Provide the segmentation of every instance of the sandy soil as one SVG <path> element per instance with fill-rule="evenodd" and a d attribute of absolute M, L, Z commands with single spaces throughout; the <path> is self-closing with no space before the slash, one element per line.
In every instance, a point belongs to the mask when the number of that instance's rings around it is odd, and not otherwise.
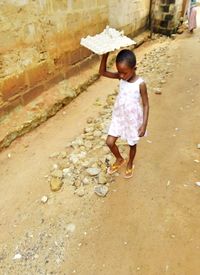
<path fill-rule="evenodd" d="M 200 268 L 199 256 L 200 250 L 200 206 L 199 202 L 200 188 L 194 183 L 200 180 L 199 170 L 200 152 L 196 145 L 200 142 L 199 122 L 200 118 L 199 109 L 200 96 L 199 92 L 200 50 L 200 33 L 198 29 L 193 35 L 186 33 L 170 43 L 168 51 L 171 58 L 171 73 L 162 89 L 162 95 L 156 95 L 149 90 L 151 111 L 147 138 L 142 140 L 138 149 L 135 174 L 133 179 L 126 181 L 120 176 L 116 178 L 116 182 L 110 187 L 110 192 L 106 198 L 99 198 L 95 195 L 80 197 L 75 196 L 71 190 L 64 186 L 60 192 L 51 193 L 45 175 L 48 175 L 52 162 L 48 157 L 54 152 L 64 150 L 66 144 L 81 133 L 89 116 L 97 116 L 102 107 L 94 105 L 97 96 L 103 104 L 107 95 L 117 87 L 117 82 L 102 78 L 64 109 L 37 129 L 16 141 L 0 155 L 0 241 L 1 245 L 0 262 L 0 274 L 63 274 L 98 275 L 129 274 L 158 275 L 164 274 L 177 275 L 198 275 Z M 136 51 L 139 61 L 145 53 L 161 44 L 156 43 L 147 43 Z M 23 254 L 23 248 L 30 257 L 25 260 L 12 260 L 19 250 Z M 49 195 L 49 200 L 47 204 L 41 204 L 40 199 L 43 195 Z M 67 225 L 72 223 L 76 226 L 74 232 L 69 232 Z M 155 76 L 152 71 L 152 82 Z"/>

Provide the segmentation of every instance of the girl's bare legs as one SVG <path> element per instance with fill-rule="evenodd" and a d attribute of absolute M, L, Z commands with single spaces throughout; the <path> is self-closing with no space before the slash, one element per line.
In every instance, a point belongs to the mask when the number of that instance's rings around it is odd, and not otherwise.
<path fill-rule="evenodd" d="M 134 146 L 130 146 L 129 159 L 128 163 L 127 164 L 127 169 L 132 169 L 133 165 L 133 163 L 136 153 L 137 145 L 135 144 Z"/>
<path fill-rule="evenodd" d="M 116 137 L 110 136 L 110 134 L 107 138 L 106 143 L 109 148 L 113 154 L 115 156 L 116 160 L 115 164 L 121 164 L 124 160 L 120 153 L 118 148 L 116 144 L 115 144 L 118 138 Z"/>

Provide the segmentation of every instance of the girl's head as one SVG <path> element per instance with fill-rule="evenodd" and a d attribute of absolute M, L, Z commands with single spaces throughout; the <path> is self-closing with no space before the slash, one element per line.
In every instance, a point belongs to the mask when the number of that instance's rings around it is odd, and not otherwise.
<path fill-rule="evenodd" d="M 135 54 L 132 51 L 125 49 L 121 51 L 120 51 L 117 56 L 116 61 L 116 66 L 119 73 L 121 79 L 128 81 L 129 80 L 133 77 L 135 76 L 136 64 L 136 58 Z"/>

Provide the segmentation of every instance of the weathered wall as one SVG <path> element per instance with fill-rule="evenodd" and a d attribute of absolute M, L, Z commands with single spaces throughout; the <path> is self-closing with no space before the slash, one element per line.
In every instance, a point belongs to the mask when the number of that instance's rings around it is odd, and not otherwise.
<path fill-rule="evenodd" d="M 175 32 L 178 26 L 179 22 L 179 20 L 182 15 L 184 0 L 155 0 L 153 7 L 153 30 L 156 32 L 162 33 L 163 34 L 170 35 Z"/>
<path fill-rule="evenodd" d="M 58 81 L 66 77 L 72 67 L 73 64 L 89 55 L 91 53 L 84 48 L 80 47 L 80 38 L 88 34 L 94 34 L 101 31 L 108 22 L 108 10 L 107 1 L 100 0 L 96 1 L 90 0 L 64 0 L 57 1 L 45 0 L 39 0 L 35 1 L 27 0 L 6 0 L 0 4 L 0 60 L 1 64 L 0 77 L 0 86 L 1 90 L 0 97 L 0 110 L 9 110 L 20 104 L 25 104 L 38 95 L 50 85 L 54 82 Z"/>
<path fill-rule="evenodd" d="M 126 33 L 127 34 L 133 34 L 147 26 L 148 19 L 150 6 L 150 0 L 142 0 L 128 1 L 114 0 L 110 0 L 109 3 L 109 21 L 112 26 L 116 28 L 123 28 L 123 29 Z"/>
<path fill-rule="evenodd" d="M 0 114 L 5 111 L 8 111 L 20 104 L 26 104 L 54 83 L 68 77 L 78 67 L 73 65 L 91 54 L 88 50 L 80 46 L 80 38 L 90 34 L 94 34 L 102 31 L 107 24 L 109 24 L 114 27 L 124 29 L 127 34 L 133 33 L 137 30 L 143 28 L 146 24 L 149 6 L 148 0 L 127 0 L 125 5 L 124 1 L 116 0 L 29 0 L 1 0 L 0 5 L 0 107 Z"/>

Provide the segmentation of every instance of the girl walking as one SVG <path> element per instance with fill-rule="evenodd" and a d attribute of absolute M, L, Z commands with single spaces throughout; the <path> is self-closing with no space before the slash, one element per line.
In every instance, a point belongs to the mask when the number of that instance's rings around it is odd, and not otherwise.
<path fill-rule="evenodd" d="M 197 26 L 197 11 L 196 7 L 197 3 L 196 0 L 188 0 L 187 17 L 188 15 L 188 26 L 190 33 L 193 33 L 193 31 Z"/>
<path fill-rule="evenodd" d="M 140 138 L 145 135 L 147 126 L 149 110 L 149 105 L 146 85 L 142 78 L 136 75 L 136 58 L 134 53 L 129 50 L 121 50 L 117 56 L 116 63 L 117 73 L 107 71 L 107 61 L 109 53 L 103 55 L 99 69 L 99 73 L 103 76 L 114 79 L 120 79 L 120 84 L 119 93 L 116 100 L 113 111 L 111 124 L 108 133 L 106 143 L 117 160 L 108 169 L 108 173 L 112 174 L 118 171 L 121 166 L 126 162 L 120 153 L 118 148 L 116 142 L 119 137 L 124 140 L 126 140 L 130 147 L 129 158 L 126 165 L 125 178 L 132 178 L 134 169 L 133 162 L 135 157 L 137 144 Z"/>

